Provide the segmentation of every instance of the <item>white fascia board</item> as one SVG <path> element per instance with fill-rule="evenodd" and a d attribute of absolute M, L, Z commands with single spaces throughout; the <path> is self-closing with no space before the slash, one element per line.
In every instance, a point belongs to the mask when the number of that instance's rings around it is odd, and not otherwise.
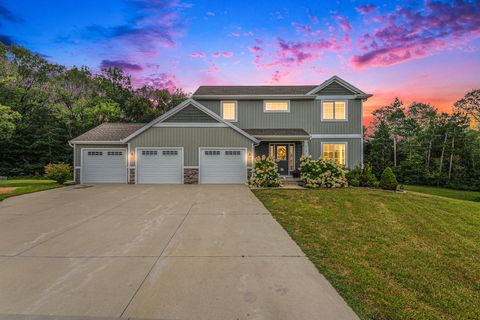
<path fill-rule="evenodd" d="M 194 95 L 193 98 L 202 100 L 211 99 L 223 99 L 228 100 L 226 99 L 239 100 L 260 99 L 264 99 L 268 100 L 269 99 L 273 100 L 280 99 L 314 99 L 315 97 L 311 95 L 302 94 L 300 95 Z"/>
<path fill-rule="evenodd" d="M 154 125 L 152 126 L 155 127 L 228 127 L 226 124 L 222 123 L 195 123 L 167 122 L 161 122 Z"/>
<path fill-rule="evenodd" d="M 119 141 L 69 141 L 73 144 L 106 144 L 119 145 L 123 145 L 126 143 Z"/>
<path fill-rule="evenodd" d="M 256 135 L 256 139 L 257 138 L 262 141 L 282 141 L 286 140 L 293 141 L 303 141 L 309 139 L 310 139 L 310 135 L 306 136 L 297 136 L 299 135 L 293 136 L 288 136 L 270 135 Z"/>
<path fill-rule="evenodd" d="M 362 95 L 366 95 L 366 93 L 352 85 L 344 80 L 337 76 L 334 76 L 329 79 L 325 81 L 317 87 L 306 94 L 309 95 L 313 95 L 317 92 L 326 87 L 335 81 L 336 82 L 344 87 L 349 90 L 356 94 Z"/>
<path fill-rule="evenodd" d="M 331 138 L 346 139 L 346 138 L 359 139 L 363 138 L 363 135 L 361 134 L 311 134 L 311 138 L 314 139 L 327 139 Z"/>

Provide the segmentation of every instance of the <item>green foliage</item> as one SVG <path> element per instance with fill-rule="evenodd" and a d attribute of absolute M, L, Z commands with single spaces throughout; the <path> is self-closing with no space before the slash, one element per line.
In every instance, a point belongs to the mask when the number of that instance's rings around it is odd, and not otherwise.
<path fill-rule="evenodd" d="M 15 130 L 16 126 L 16 124 L 15 123 L 21 119 L 21 115 L 17 112 L 12 110 L 10 107 L 4 106 L 0 104 L 0 140 L 6 140 L 10 138 Z"/>
<path fill-rule="evenodd" d="M 349 185 L 352 186 L 370 187 L 374 187 L 377 180 L 374 174 L 373 174 L 371 166 L 367 162 L 363 167 L 357 166 L 346 173 L 347 180 Z"/>
<path fill-rule="evenodd" d="M 379 186 L 381 188 L 387 190 L 396 190 L 398 186 L 398 183 L 395 175 L 390 167 L 387 167 L 383 172 L 380 179 Z"/>
<path fill-rule="evenodd" d="M 301 178 L 304 182 L 306 187 L 313 188 L 337 188 L 346 187 L 348 184 L 345 171 L 342 166 L 333 162 L 320 159 L 318 160 L 314 160 L 309 156 L 304 155 L 301 158 L 300 172 Z"/>
<path fill-rule="evenodd" d="M 56 181 L 61 184 L 62 184 L 67 181 L 72 179 L 72 168 L 70 164 L 62 163 L 57 163 L 55 164 L 49 164 L 45 166 L 45 177 L 48 179 Z"/>
<path fill-rule="evenodd" d="M 255 157 L 255 161 L 251 172 L 251 176 L 248 181 L 248 185 L 252 187 L 262 188 L 271 187 L 277 187 L 281 186 L 281 181 L 278 172 L 278 166 L 274 159 L 270 157 L 265 157 L 265 155 Z"/>

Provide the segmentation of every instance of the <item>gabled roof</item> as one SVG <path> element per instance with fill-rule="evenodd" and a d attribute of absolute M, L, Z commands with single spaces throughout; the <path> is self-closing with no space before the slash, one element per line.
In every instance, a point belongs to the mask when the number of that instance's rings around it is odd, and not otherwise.
<path fill-rule="evenodd" d="M 214 95 L 304 95 L 318 86 L 316 85 L 286 86 L 251 86 L 248 85 L 244 86 L 200 86 L 193 94 L 193 96 Z"/>
<path fill-rule="evenodd" d="M 145 123 L 104 123 L 90 130 L 75 138 L 70 141 L 71 143 L 92 142 L 104 142 L 111 143 L 116 142 L 120 143 L 123 138 L 125 138 L 145 125 Z"/>
<path fill-rule="evenodd" d="M 326 87 L 334 82 L 338 83 L 339 84 L 349 90 L 354 94 L 364 95 L 368 95 L 366 93 L 347 82 L 339 77 L 335 75 L 318 86 L 311 90 L 306 94 L 311 95 L 312 95 L 320 91 Z"/>
<path fill-rule="evenodd" d="M 180 111 L 189 106 L 193 106 L 197 108 L 219 122 L 224 124 L 229 127 L 256 143 L 260 143 L 257 139 L 243 130 L 239 128 L 227 121 L 226 121 L 221 117 L 198 102 L 192 99 L 188 99 L 177 106 L 166 113 L 140 128 L 123 139 L 121 141 L 125 143 L 153 126 L 158 123 L 162 122 L 175 114 Z"/>

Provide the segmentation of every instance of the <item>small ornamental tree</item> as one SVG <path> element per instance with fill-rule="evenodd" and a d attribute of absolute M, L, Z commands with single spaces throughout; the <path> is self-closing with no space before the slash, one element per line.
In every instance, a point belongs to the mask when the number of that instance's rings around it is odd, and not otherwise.
<path fill-rule="evenodd" d="M 67 181 L 72 179 L 72 169 L 70 165 L 66 163 L 60 162 L 62 163 L 50 164 L 46 165 L 44 169 L 45 169 L 45 177 L 48 179 L 56 181 L 61 184 L 62 184 Z"/>
<path fill-rule="evenodd" d="M 386 190 L 396 190 L 398 185 L 398 183 L 395 175 L 390 167 L 387 167 L 383 172 L 380 180 L 379 187 Z"/>
<path fill-rule="evenodd" d="M 274 159 L 273 159 L 264 155 L 255 158 L 255 162 L 251 171 L 251 176 L 247 183 L 251 187 L 263 188 L 270 187 L 277 187 L 281 186 L 281 181 L 278 172 L 278 166 Z"/>
<path fill-rule="evenodd" d="M 377 179 L 373 173 L 370 164 L 366 163 L 363 168 L 362 173 L 360 177 L 360 186 L 367 187 L 374 187 L 377 181 Z"/>
<path fill-rule="evenodd" d="M 345 171 L 342 165 L 330 161 L 326 161 L 321 159 L 317 160 L 313 160 L 310 156 L 302 156 L 300 169 L 301 173 L 301 179 L 305 182 L 305 186 L 311 188 L 336 188 L 347 187 L 348 184 Z"/>

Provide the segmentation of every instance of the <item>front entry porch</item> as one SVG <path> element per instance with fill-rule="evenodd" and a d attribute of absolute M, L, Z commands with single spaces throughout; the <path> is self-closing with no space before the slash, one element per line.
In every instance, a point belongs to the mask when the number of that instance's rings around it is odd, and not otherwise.
<path fill-rule="evenodd" d="M 308 154 L 308 142 L 310 138 L 310 135 L 302 129 L 246 129 L 245 131 L 253 135 L 258 139 L 261 140 L 260 144 L 255 147 L 255 156 L 269 156 L 277 161 L 279 174 L 284 177 L 297 177 L 300 166 L 300 159 L 303 154 Z"/>

